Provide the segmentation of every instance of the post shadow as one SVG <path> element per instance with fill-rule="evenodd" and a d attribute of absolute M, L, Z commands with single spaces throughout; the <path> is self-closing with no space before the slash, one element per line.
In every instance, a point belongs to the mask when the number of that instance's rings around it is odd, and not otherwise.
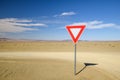
<path fill-rule="evenodd" d="M 96 63 L 84 63 L 84 67 L 74 75 L 77 75 L 83 71 L 87 66 L 94 66 L 99 64 Z"/>

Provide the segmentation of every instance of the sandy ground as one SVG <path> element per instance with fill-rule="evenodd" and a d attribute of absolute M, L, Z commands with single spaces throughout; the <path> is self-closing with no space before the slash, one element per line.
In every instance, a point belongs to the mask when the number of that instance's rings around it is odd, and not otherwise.
<path fill-rule="evenodd" d="M 26 52 L 24 51 L 29 52 L 73 52 L 74 50 L 74 46 L 73 42 L 67 42 L 63 41 L 62 43 L 62 41 L 56 42 L 52 41 L 54 42 L 50 41 L 52 42 L 37 41 L 39 42 L 35 41 L 31 42 L 31 41 L 26 42 L 12 41 L 8 42 L 7 40 L 7 42 L 5 41 L 1 42 L 3 41 L 0 41 L 0 52 Z M 97 42 L 91 41 L 93 42 L 89 41 L 80 41 L 82 42 L 78 42 L 77 45 L 77 51 L 80 52 L 102 52 L 100 53 L 105 52 L 120 52 L 120 41 L 113 41 L 111 42 L 107 41 L 109 42 L 105 41 Z"/>
<path fill-rule="evenodd" d="M 87 41 L 82 41 L 77 43 L 77 73 L 78 73 L 75 77 L 74 74 L 74 46 L 72 42 L 66 41 L 54 41 L 50 42 L 42 41 L 0 41 L 0 80 L 120 80 L 120 41 L 111 41 L 113 42 L 107 41 L 96 42 L 92 41 L 93 42 Z"/>
<path fill-rule="evenodd" d="M 119 64 L 120 58 L 120 53 L 106 53 L 108 52 L 102 53 L 97 53 L 77 52 L 77 72 L 78 72 L 82 69 L 83 69 L 81 72 L 75 76 L 74 77 L 73 63 L 74 57 L 74 53 L 72 52 L 0 52 L 0 80 L 39 80 L 120 80 L 120 62 Z M 85 67 L 85 69 L 82 68 L 84 68 L 84 63 L 93 63 L 98 65 L 93 65 Z"/>

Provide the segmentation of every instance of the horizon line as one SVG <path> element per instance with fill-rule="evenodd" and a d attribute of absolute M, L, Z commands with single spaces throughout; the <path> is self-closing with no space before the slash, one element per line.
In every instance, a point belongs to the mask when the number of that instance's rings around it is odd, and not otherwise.
<path fill-rule="evenodd" d="M 52 39 L 54 40 L 51 40 L 47 39 L 49 40 L 45 39 L 20 39 L 8 38 L 0 38 L 0 41 L 15 41 L 13 40 L 18 41 L 71 41 L 72 43 L 72 40 L 70 39 L 57 40 Z M 120 41 L 120 40 L 77 40 L 80 41 Z"/>

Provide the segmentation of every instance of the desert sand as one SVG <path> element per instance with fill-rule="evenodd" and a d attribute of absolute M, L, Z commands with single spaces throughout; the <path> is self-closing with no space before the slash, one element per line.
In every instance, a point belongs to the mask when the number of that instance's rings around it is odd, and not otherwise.
<path fill-rule="evenodd" d="M 77 73 L 78 73 L 75 77 L 74 74 L 74 62 L 74 47 L 73 43 L 69 42 L 4 42 L 0 43 L 0 80 L 120 80 L 120 54 L 120 42 L 79 42 L 77 45 Z M 95 65 L 89 65 L 85 66 L 86 63 L 93 64 Z"/>

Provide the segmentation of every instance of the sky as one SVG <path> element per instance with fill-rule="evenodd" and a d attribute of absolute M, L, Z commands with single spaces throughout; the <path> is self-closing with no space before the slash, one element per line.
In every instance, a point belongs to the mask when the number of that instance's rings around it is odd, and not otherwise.
<path fill-rule="evenodd" d="M 43 40 L 66 40 L 71 39 L 71 38 L 65 27 L 68 25 L 86 25 L 86 27 L 84 31 L 79 40 L 120 40 L 120 0 L 0 0 L 0 38 L 4 38 L 21 39 Z"/>

